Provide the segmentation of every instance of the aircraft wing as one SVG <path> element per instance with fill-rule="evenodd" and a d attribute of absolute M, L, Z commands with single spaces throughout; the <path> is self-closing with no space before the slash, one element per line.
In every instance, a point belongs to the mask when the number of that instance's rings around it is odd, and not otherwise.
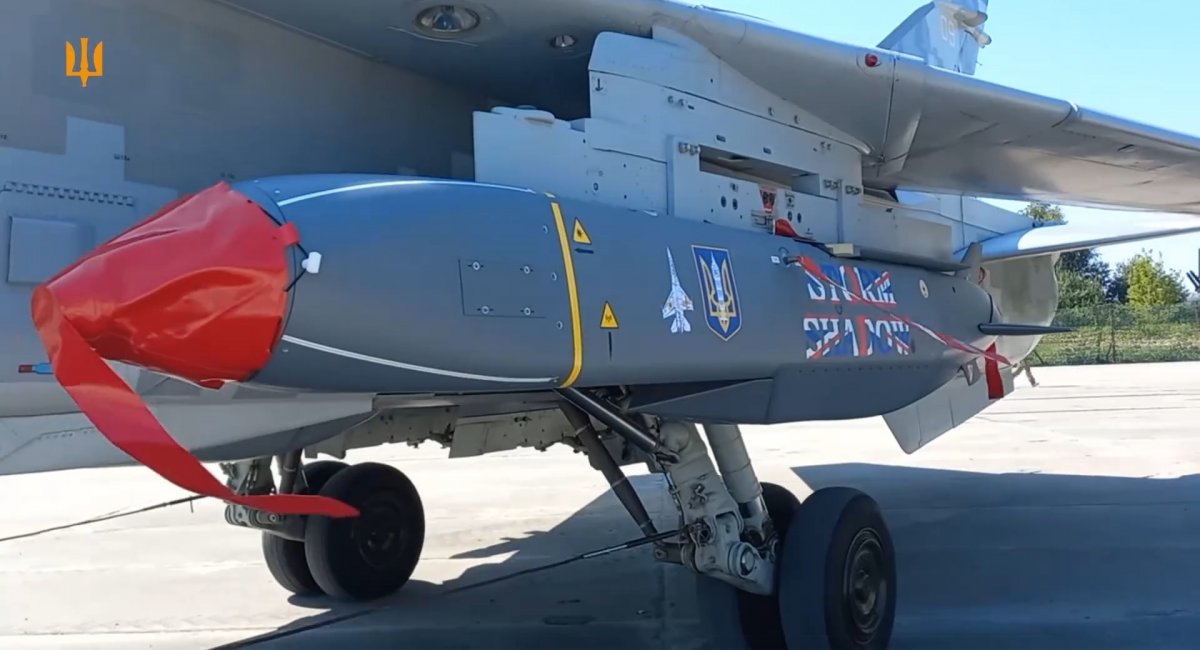
<path fill-rule="evenodd" d="M 910 113 L 907 118 L 914 132 L 907 149 L 895 144 L 896 152 L 876 166 L 870 183 L 887 186 L 908 186 L 991 197 L 1152 210 L 1166 212 L 1200 214 L 1200 139 L 1075 106 L 1071 102 L 1028 94 L 944 70 L 924 68 L 924 100 L 907 107 L 893 105 L 892 110 Z"/>
<path fill-rule="evenodd" d="M 336 3 L 283 0 L 220 0 L 402 67 L 481 89 L 497 99 L 516 94 L 568 119 L 584 115 L 587 105 L 587 56 L 597 34 L 605 30 L 649 36 L 659 24 L 694 39 L 761 86 L 798 105 L 855 139 L 864 156 L 864 183 L 881 188 L 903 187 L 975 196 L 1200 214 L 1200 139 L 1077 107 L 1070 101 L 1031 94 L 928 65 L 916 57 L 880 49 L 843 44 L 801 34 L 740 14 L 662 0 L 508 0 L 483 9 L 478 28 L 458 39 L 431 38 L 414 28 L 415 12 L 429 3 L 410 3 L 404 12 L 373 0 L 346 0 Z M 867 65 L 867 53 L 875 54 L 877 66 Z"/>
<path fill-rule="evenodd" d="M 1028 257 L 1050 253 L 1070 251 L 1168 236 L 1200 232 L 1200 219 L 1189 216 L 1161 215 L 1147 215 L 1143 220 L 1102 223 L 1083 221 L 1051 225 L 1041 225 L 1004 234 L 982 241 L 981 261 L 987 262 Z M 955 254 L 960 258 L 967 253 L 967 248 L 962 248 Z"/>

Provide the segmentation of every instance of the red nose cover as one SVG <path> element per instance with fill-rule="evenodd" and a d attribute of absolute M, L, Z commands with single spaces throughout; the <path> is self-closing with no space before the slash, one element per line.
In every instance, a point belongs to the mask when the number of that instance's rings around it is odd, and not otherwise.
<path fill-rule="evenodd" d="M 103 360 L 119 361 L 176 376 L 214 389 L 227 381 L 242 381 L 265 365 L 281 332 L 288 278 L 286 248 L 299 240 L 294 224 L 276 225 L 253 201 L 222 183 L 176 201 L 99 247 L 34 290 L 32 302 L 33 319 L 57 379 L 85 415 L 110 442 L 169 481 L 193 492 L 277 514 L 312 514 L 336 517 L 357 516 L 357 510 L 339 501 L 314 495 L 239 496 L 220 482 L 168 434 L 139 397 Z"/>

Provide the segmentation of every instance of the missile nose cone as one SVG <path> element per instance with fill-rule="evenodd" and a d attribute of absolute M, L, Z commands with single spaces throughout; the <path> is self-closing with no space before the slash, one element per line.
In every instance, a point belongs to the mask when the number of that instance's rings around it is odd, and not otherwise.
<path fill-rule="evenodd" d="M 34 290 L 31 314 L 58 381 L 100 433 L 121 450 L 175 484 L 193 492 L 277 514 L 355 516 L 358 510 L 339 501 L 313 495 L 238 495 L 221 483 L 169 435 L 137 395 L 103 360 L 123 362 L 189 380 L 210 388 L 245 379 L 264 366 L 281 334 L 289 275 L 287 248 L 299 240 L 293 224 L 278 225 L 251 200 L 222 183 L 168 205 L 85 256 Z"/>
<path fill-rule="evenodd" d="M 35 325 L 48 318 L 48 301 L 53 297 L 64 317 L 101 357 L 158 371 L 211 387 L 247 378 L 265 364 L 279 336 L 286 303 L 285 288 L 289 277 L 286 248 L 299 240 L 293 225 L 279 226 L 248 198 L 223 183 L 174 202 L 88 254 L 38 288 L 32 300 Z"/>

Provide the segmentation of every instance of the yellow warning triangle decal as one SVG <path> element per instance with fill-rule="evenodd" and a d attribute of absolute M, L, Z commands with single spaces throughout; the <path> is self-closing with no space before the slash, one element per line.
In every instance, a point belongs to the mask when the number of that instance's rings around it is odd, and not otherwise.
<path fill-rule="evenodd" d="M 575 243 L 590 245 L 592 243 L 590 238 L 580 221 L 577 218 L 574 222 L 573 235 L 573 239 Z"/>
<path fill-rule="evenodd" d="M 603 308 L 600 327 L 604 329 L 618 329 L 619 325 L 614 312 L 609 302 L 605 301 Z"/>

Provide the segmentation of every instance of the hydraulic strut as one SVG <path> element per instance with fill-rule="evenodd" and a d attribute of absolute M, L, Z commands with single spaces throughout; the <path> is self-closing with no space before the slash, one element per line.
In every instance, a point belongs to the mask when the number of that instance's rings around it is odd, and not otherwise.
<path fill-rule="evenodd" d="M 617 498 L 646 536 L 651 537 L 657 535 L 657 530 L 637 493 L 607 449 L 600 441 L 586 413 L 569 403 L 561 405 L 561 409 L 575 430 L 576 436 L 584 446 L 593 465 L 603 474 Z"/>
<path fill-rule="evenodd" d="M 632 445 L 653 456 L 673 462 L 678 461 L 678 454 L 663 446 L 661 442 L 622 416 L 617 408 L 606 400 L 575 388 L 555 389 L 563 398 L 589 415 L 608 426 L 611 430 L 620 435 Z"/>

